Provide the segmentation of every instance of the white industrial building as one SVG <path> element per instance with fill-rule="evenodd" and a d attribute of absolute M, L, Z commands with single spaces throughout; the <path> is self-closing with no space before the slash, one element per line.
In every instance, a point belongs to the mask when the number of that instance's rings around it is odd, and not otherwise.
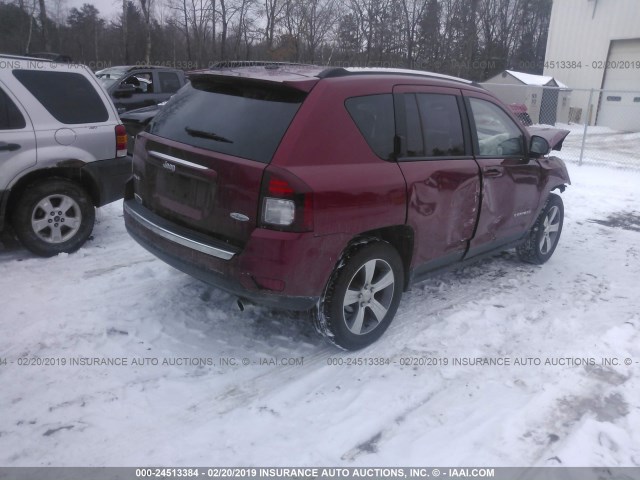
<path fill-rule="evenodd" d="M 573 109 L 583 109 L 582 119 L 588 119 L 590 124 L 602 125 L 625 131 L 640 131 L 640 0 L 554 0 L 552 9 L 545 60 L 544 75 L 554 77 L 573 89 L 571 101 Z M 590 89 L 595 89 L 589 106 Z"/>

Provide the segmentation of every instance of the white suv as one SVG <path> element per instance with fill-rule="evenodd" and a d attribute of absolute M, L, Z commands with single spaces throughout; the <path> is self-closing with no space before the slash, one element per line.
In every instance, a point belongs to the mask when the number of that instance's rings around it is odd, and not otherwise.
<path fill-rule="evenodd" d="M 4 55 L 0 55 L 0 231 L 9 222 L 25 247 L 39 255 L 48 256 L 77 250 L 90 237 L 95 219 L 95 208 L 123 197 L 125 181 L 131 176 L 131 158 L 127 156 L 127 140 L 126 133 L 110 98 L 91 71 L 83 65 L 58 63 L 37 59 Z"/>

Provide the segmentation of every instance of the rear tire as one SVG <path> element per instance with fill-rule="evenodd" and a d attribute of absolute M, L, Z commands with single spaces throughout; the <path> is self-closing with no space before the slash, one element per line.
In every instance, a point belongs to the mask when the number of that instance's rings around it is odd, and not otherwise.
<path fill-rule="evenodd" d="M 531 229 L 525 241 L 515 249 L 520 259 L 526 262 L 536 264 L 544 264 L 553 254 L 559 241 L 563 225 L 564 211 L 563 202 L 560 196 L 552 193 L 549 197 L 541 213 Z"/>
<path fill-rule="evenodd" d="M 77 184 L 63 178 L 53 178 L 34 183 L 28 186 L 20 197 L 12 218 L 13 227 L 22 244 L 29 250 L 38 255 L 48 257 L 64 252 L 69 253 L 75 251 L 83 245 L 91 234 L 95 220 L 95 209 L 87 192 Z"/>
<path fill-rule="evenodd" d="M 315 313 L 317 330 L 337 346 L 347 350 L 355 350 L 363 348 L 378 340 L 389 326 L 396 313 L 402 294 L 404 280 L 402 260 L 396 250 L 386 242 L 376 242 L 360 246 L 348 252 L 333 273 L 329 281 L 323 297 Z"/>

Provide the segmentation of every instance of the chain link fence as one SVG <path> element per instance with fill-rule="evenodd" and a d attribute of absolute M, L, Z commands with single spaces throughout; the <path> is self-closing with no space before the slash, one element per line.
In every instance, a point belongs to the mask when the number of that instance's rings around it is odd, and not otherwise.
<path fill-rule="evenodd" d="M 510 107 L 513 113 L 526 125 L 548 125 L 571 131 L 565 140 L 561 151 L 554 154 L 570 163 L 603 165 L 619 168 L 640 170 L 640 91 L 618 90 L 580 89 L 531 85 L 515 85 L 487 83 L 481 85 L 493 93 Z"/>

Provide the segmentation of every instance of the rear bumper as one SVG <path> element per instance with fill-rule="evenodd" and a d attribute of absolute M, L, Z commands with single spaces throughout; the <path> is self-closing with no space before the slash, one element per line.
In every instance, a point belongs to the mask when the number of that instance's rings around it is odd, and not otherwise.
<path fill-rule="evenodd" d="M 196 251 L 224 260 L 231 260 L 239 250 L 226 245 L 221 242 L 214 241 L 187 229 L 176 226 L 150 211 L 135 202 L 129 201 L 124 203 L 124 212 L 133 219 L 143 228 L 162 238 Z"/>
<path fill-rule="evenodd" d="M 251 271 L 242 267 L 248 263 L 246 253 L 237 248 L 173 224 L 163 219 L 133 200 L 129 199 L 124 201 L 124 216 L 126 228 L 131 236 L 143 247 L 168 264 L 181 271 L 234 295 L 252 302 L 274 308 L 303 311 L 311 309 L 319 301 L 319 295 L 292 295 L 285 292 L 274 292 L 260 288 L 256 283 Z"/>
<path fill-rule="evenodd" d="M 98 208 L 102 206 L 124 197 L 125 185 L 132 175 L 132 157 L 128 154 L 127 156 L 88 163 L 82 169 L 83 175 L 87 175 L 92 179 L 98 190 L 98 201 L 96 205 Z"/>

